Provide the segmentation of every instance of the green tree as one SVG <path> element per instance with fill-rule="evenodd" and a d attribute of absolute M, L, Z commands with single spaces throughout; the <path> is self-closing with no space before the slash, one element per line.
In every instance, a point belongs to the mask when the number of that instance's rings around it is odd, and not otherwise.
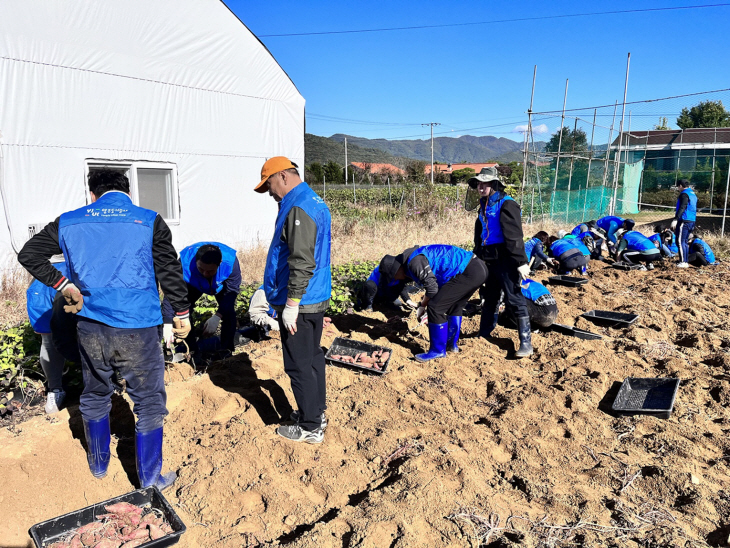
<path fill-rule="evenodd" d="M 655 125 L 653 129 L 656 130 L 667 130 L 669 129 L 668 125 L 668 121 L 667 117 L 660 117 L 659 122 L 659 123 Z"/>
<path fill-rule="evenodd" d="M 681 129 L 694 128 L 703 128 L 730 127 L 730 112 L 727 111 L 720 100 L 716 101 L 711 101 L 703 101 L 690 108 L 683 108 L 676 122 Z"/>
<path fill-rule="evenodd" d="M 324 166 L 324 175 L 326 176 L 326 180 L 328 184 L 344 184 L 344 171 L 342 166 L 337 163 L 333 161 L 329 161 Z"/>
<path fill-rule="evenodd" d="M 323 184 L 323 176 L 325 172 L 323 167 L 321 163 L 317 162 L 313 162 L 308 166 L 306 166 L 305 171 L 305 179 L 309 182 L 319 184 Z"/>
<path fill-rule="evenodd" d="M 427 179 L 425 173 L 425 168 L 427 164 L 425 161 L 417 160 L 412 160 L 407 163 L 405 169 L 406 177 L 413 182 L 418 184 L 425 183 Z M 427 180 L 430 181 L 430 174 Z"/>
<path fill-rule="evenodd" d="M 570 154 L 573 149 L 576 152 L 582 152 L 588 149 L 587 135 L 584 130 L 579 128 L 572 130 L 567 127 L 562 127 L 562 144 L 560 140 L 561 131 L 557 131 L 552 135 L 545 148 L 545 151 L 551 153 L 557 153 L 560 147 L 561 154 Z"/>
<path fill-rule="evenodd" d="M 476 172 L 473 168 L 467 168 L 469 167 L 453 171 L 451 174 L 451 182 L 454 184 L 467 182 L 471 178 L 475 176 Z"/>

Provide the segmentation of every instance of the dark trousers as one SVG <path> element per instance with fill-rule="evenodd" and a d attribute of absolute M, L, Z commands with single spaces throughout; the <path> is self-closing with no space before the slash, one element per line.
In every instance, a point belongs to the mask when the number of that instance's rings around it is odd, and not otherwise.
<path fill-rule="evenodd" d="M 604 241 L 601 237 L 588 236 L 583 239 L 585 245 L 587 246 L 591 253 L 590 256 L 591 259 L 596 260 L 600 259 L 602 254 L 602 246 Z"/>
<path fill-rule="evenodd" d="M 521 291 L 519 273 L 514 265 L 505 261 L 496 260 L 486 262 L 487 276 L 485 283 L 484 302 L 482 308 L 482 317 L 487 316 L 486 321 L 490 322 L 498 307 L 501 292 L 504 291 L 505 306 L 510 309 L 511 314 L 515 317 L 529 317 L 526 301 Z"/>
<path fill-rule="evenodd" d="M 627 263 L 632 264 L 639 264 L 640 262 L 649 263 L 661 260 L 661 254 L 659 250 L 649 252 L 629 251 L 623 253 L 623 258 Z"/>
<path fill-rule="evenodd" d="M 700 253 L 690 253 L 688 257 L 687 262 L 692 265 L 700 267 L 709 265 L 709 263 L 705 257 L 705 256 Z"/>
<path fill-rule="evenodd" d="M 540 268 L 544 263 L 542 259 L 539 256 L 535 255 L 532 258 L 532 263 L 530 268 L 534 271 Z"/>
<path fill-rule="evenodd" d="M 60 291 L 54 299 L 51 318 L 50 322 L 53 344 L 58 352 L 62 355 L 64 359 L 79 364 L 81 361 L 77 332 L 77 315 L 66 312 L 63 307 L 66 302 Z"/>
<path fill-rule="evenodd" d="M 127 329 L 111 327 L 95 321 L 79 318 L 78 325 L 78 335 L 84 385 L 79 407 L 82 417 L 87 420 L 97 420 L 110 413 L 113 388 L 111 379 L 116 369 L 125 380 L 128 393 L 134 405 L 134 412 L 137 417 L 136 432 L 147 432 L 163 426 L 163 418 L 167 415 L 164 379 L 165 366 L 160 341 L 161 335 L 158 327 Z"/>
<path fill-rule="evenodd" d="M 462 316 L 464 307 L 471 295 L 487 280 L 487 269 L 483 261 L 473 256 L 463 272 L 455 276 L 440 288 L 437 294 L 429 300 L 427 310 L 429 323 L 442 324 L 447 321 L 447 316 Z"/>
<path fill-rule="evenodd" d="M 235 305 L 237 293 L 228 293 L 222 296 L 220 295 L 215 295 L 215 299 L 219 307 L 218 311 L 222 316 L 220 331 L 221 348 L 233 351 L 235 347 L 234 340 L 237 324 Z M 188 299 L 190 306 L 191 317 L 192 316 L 195 305 L 203 294 L 200 290 L 188 284 Z M 192 351 L 198 350 L 191 332 L 186 342 Z"/>
<path fill-rule="evenodd" d="M 568 274 L 574 270 L 580 270 L 587 265 L 587 260 L 580 250 L 574 249 L 561 254 L 557 259 L 559 264 L 559 274 Z"/>
<path fill-rule="evenodd" d="M 689 259 L 689 248 L 688 239 L 689 235 L 693 230 L 695 225 L 695 221 L 685 221 L 679 220 L 675 229 L 675 234 L 679 255 L 680 262 L 686 263 Z"/>
<path fill-rule="evenodd" d="M 296 325 L 297 331 L 294 335 L 290 334 L 283 324 L 281 316 L 278 317 L 282 344 L 284 368 L 290 379 L 292 389 L 300 415 L 299 425 L 303 430 L 312 431 L 321 426 L 320 415 L 326 410 L 326 389 L 325 362 L 324 353 L 320 345 L 323 327 L 324 312 L 318 313 L 299 314 Z"/>

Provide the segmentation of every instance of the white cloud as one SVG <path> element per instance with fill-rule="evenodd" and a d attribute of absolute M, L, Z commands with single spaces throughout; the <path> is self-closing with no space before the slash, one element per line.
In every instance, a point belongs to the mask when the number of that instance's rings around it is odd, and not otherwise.
<path fill-rule="evenodd" d="M 549 127 L 545 124 L 538 124 L 540 125 L 533 126 L 532 129 L 533 134 L 540 135 L 549 133 Z M 516 133 L 525 133 L 529 127 L 526 125 L 520 125 L 515 127 L 512 131 Z"/>

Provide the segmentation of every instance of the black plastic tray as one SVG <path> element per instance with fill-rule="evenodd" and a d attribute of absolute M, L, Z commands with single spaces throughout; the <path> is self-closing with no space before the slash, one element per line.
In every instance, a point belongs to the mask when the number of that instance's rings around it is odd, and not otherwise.
<path fill-rule="evenodd" d="M 642 267 L 642 265 L 634 265 L 621 262 L 614 262 L 611 266 L 616 269 L 627 271 L 636 270 L 640 270 Z"/>
<path fill-rule="evenodd" d="M 627 327 L 633 324 L 640 316 L 636 314 L 622 313 L 610 311 L 598 310 L 592 310 L 582 314 L 583 317 L 595 323 L 619 327 Z"/>
<path fill-rule="evenodd" d="M 559 332 L 563 334 L 576 337 L 581 339 L 588 340 L 598 340 L 603 338 L 603 336 L 599 334 L 594 333 L 574 327 L 562 324 L 553 323 L 551 327 L 552 330 Z"/>
<path fill-rule="evenodd" d="M 630 377 L 624 380 L 612 406 L 614 411 L 624 414 L 647 414 L 654 415 L 660 418 L 669 418 L 673 409 L 680 380 L 672 378 L 634 378 Z"/>
<path fill-rule="evenodd" d="M 34 525 L 30 528 L 29 532 L 37 548 L 42 548 L 59 541 L 71 531 L 96 520 L 97 515 L 107 513 L 104 506 L 120 502 L 126 502 L 140 506 L 149 506 L 162 512 L 165 519 L 173 529 L 173 533 L 156 540 L 152 540 L 140 545 L 139 548 L 161 548 L 174 545 L 178 542 L 181 535 L 186 531 L 186 527 L 157 487 L 153 486 L 134 491 Z"/>
<path fill-rule="evenodd" d="M 336 337 L 324 357 L 331 362 L 336 364 L 358 369 L 380 375 L 387 373 L 388 366 L 393 354 L 392 349 L 341 337 Z M 345 362 L 331 358 L 331 354 L 339 355 L 354 356 L 359 353 L 364 352 L 372 353 L 377 350 L 381 350 L 390 352 L 390 356 L 381 367 L 381 371 L 358 364 Z"/>
<path fill-rule="evenodd" d="M 557 276 L 552 276 L 548 278 L 551 284 L 566 285 L 564 286 L 575 287 L 588 283 L 588 279 L 579 277 L 564 275 L 559 275 Z"/>

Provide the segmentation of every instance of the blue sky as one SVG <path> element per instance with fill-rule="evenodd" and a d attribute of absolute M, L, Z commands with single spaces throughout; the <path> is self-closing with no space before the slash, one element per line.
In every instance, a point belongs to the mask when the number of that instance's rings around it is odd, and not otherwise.
<path fill-rule="evenodd" d="M 730 5 L 719 7 L 604 15 L 411 30 L 285 37 L 281 34 L 465 23 L 595 12 L 701 5 L 706 3 L 691 0 L 588 2 L 393 1 L 387 2 L 278 1 L 260 2 L 225 0 L 226 5 L 263 41 L 306 99 L 307 132 L 325 136 L 342 133 L 370 138 L 427 138 L 430 129 L 419 125 L 425 122 L 440 122 L 435 135 L 492 135 L 522 140 L 514 128 L 526 120 L 534 64 L 538 66 L 534 110 L 561 110 L 566 77 L 570 79 L 567 108 L 607 104 L 622 100 L 627 53 L 631 52 L 628 102 L 730 87 L 730 42 L 726 39 L 730 17 Z M 649 129 L 657 120 L 653 114 L 671 114 L 702 99 L 692 97 L 637 109 L 647 115 L 633 119 L 634 129 Z M 545 123 L 549 133 L 559 127 L 559 119 Z M 718 1 L 707 0 L 706 4 L 722 4 Z"/>

